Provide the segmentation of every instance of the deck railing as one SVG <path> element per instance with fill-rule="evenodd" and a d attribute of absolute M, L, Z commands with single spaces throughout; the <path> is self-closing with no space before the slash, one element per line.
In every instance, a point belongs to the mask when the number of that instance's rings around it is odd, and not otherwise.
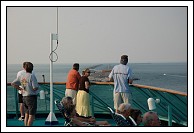
<path fill-rule="evenodd" d="M 133 100 L 132 107 L 140 109 L 143 113 L 149 111 L 147 103 L 147 99 L 151 97 L 155 99 L 160 99 L 160 103 L 156 104 L 156 110 L 155 110 L 158 114 L 161 120 L 167 121 L 168 122 L 168 126 L 172 126 L 173 123 L 179 124 L 185 126 L 187 126 L 188 121 L 187 98 L 187 94 L 185 93 L 172 90 L 142 85 L 135 84 L 131 85 Z M 111 82 L 93 82 L 90 89 L 90 98 L 92 110 L 92 114 L 110 114 L 108 109 L 107 108 L 108 106 L 112 108 L 113 108 L 113 83 Z M 17 94 L 17 90 L 15 89 L 8 82 L 7 87 L 7 115 L 16 113 L 16 119 L 19 115 L 19 111 Z M 45 99 L 40 99 L 39 95 L 38 97 L 38 104 L 37 113 L 48 112 L 49 114 L 50 104 L 50 83 L 48 82 L 39 82 L 40 88 L 38 89 L 43 90 L 44 90 L 45 94 Z M 65 82 L 54 82 L 53 85 L 53 92 L 54 100 L 57 99 L 61 100 L 65 95 Z M 56 107 L 56 111 L 54 105 L 54 111 L 58 112 Z M 9 102 L 11 101 L 16 101 L 14 102 Z"/>

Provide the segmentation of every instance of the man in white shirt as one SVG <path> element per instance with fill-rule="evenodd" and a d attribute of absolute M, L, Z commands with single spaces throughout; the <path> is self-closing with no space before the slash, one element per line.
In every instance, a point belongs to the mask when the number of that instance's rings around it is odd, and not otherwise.
<path fill-rule="evenodd" d="M 25 116 L 24 123 L 25 126 L 32 126 L 37 109 L 37 97 L 39 85 L 38 84 L 37 79 L 33 73 L 32 75 L 33 68 L 33 64 L 30 62 L 26 62 L 25 67 L 24 67 L 26 71 L 24 74 L 25 75 L 21 75 L 14 80 L 11 84 L 13 87 L 17 89 L 22 91 L 23 100 Z M 23 87 L 20 87 L 21 86 Z"/>
<path fill-rule="evenodd" d="M 23 121 L 24 119 L 24 107 L 23 100 L 22 91 L 20 90 L 18 90 L 18 99 L 20 106 L 20 113 L 21 115 L 19 119 L 17 119 Z M 17 78 L 20 77 L 20 76 L 25 74 L 26 72 L 25 68 L 26 62 L 23 62 L 23 70 L 19 71 L 17 74 Z M 21 88 L 23 87 L 21 86 L 20 86 Z"/>
<path fill-rule="evenodd" d="M 23 121 L 25 117 L 24 112 L 23 96 L 22 94 L 24 92 L 22 90 L 18 90 L 18 101 L 20 105 L 20 113 L 21 115 L 18 120 L 19 120 Z M 23 69 L 18 72 L 17 74 L 17 78 L 21 76 L 26 74 L 25 66 L 27 63 L 28 62 L 23 62 Z M 21 85 L 20 88 L 23 88 L 24 89 Z M 34 74 L 33 71 L 32 74 Z"/>
<path fill-rule="evenodd" d="M 126 55 L 122 55 L 121 58 L 120 63 L 119 65 L 115 65 L 112 70 L 108 77 L 110 81 L 114 81 L 114 90 L 113 94 L 114 98 L 114 107 L 117 113 L 119 105 L 122 103 L 128 103 L 132 105 L 132 94 L 131 90 L 129 86 L 130 83 L 131 85 L 133 81 L 132 76 L 132 72 L 129 66 L 127 66 L 128 60 L 128 56 Z"/>

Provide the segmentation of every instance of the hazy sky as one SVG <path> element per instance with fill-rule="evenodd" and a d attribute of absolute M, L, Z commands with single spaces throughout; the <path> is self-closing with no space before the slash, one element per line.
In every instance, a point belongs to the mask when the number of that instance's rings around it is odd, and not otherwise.
<path fill-rule="evenodd" d="M 58 57 L 57 63 L 71 63 L 75 62 L 84 63 L 115 63 L 119 62 L 120 57 L 123 53 L 129 55 L 129 62 L 187 62 L 187 47 L 188 49 L 187 40 L 187 7 L 117 7 L 106 7 L 58 7 L 58 20 L 57 17 L 57 7 L 7 7 L 7 64 L 20 64 L 24 61 L 30 61 L 34 63 L 49 63 L 50 47 L 50 33 L 57 33 L 57 23 L 58 25 L 58 36 L 59 42 L 58 47 L 55 52 L 57 53 Z M 56 41 L 53 41 L 53 47 L 56 48 Z M 53 59 L 56 59 L 55 54 Z"/>

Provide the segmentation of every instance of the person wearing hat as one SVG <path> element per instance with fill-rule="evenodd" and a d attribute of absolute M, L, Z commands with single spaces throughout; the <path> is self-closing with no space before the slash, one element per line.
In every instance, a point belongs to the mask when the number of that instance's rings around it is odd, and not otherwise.
<path fill-rule="evenodd" d="M 133 81 L 132 76 L 132 72 L 129 66 L 127 66 L 128 60 L 128 56 L 126 55 L 122 55 L 120 60 L 120 64 L 119 65 L 115 65 L 112 70 L 108 77 L 109 77 L 109 81 L 113 81 L 114 83 L 114 90 L 113 94 L 114 100 L 114 107 L 116 111 L 117 112 L 118 112 L 118 108 L 121 103 L 128 103 L 132 105 L 132 92 L 131 92 L 129 84 L 132 84 Z"/>
<path fill-rule="evenodd" d="M 69 71 L 67 76 L 66 87 L 65 96 L 69 96 L 72 97 L 74 105 L 75 103 L 76 105 L 76 99 L 79 83 L 79 82 L 81 78 L 81 76 L 79 72 L 78 73 L 79 69 L 79 65 L 78 63 L 74 63 L 73 66 L 73 68 Z"/>

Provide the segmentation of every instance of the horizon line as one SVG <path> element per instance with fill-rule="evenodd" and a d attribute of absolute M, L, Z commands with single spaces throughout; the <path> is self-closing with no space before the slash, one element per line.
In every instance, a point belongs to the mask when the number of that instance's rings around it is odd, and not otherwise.
<path fill-rule="evenodd" d="M 136 64 L 134 63 L 139 64 L 137 63 L 141 64 L 145 64 L 158 63 L 188 63 L 188 61 L 176 61 L 172 62 L 128 62 L 128 64 Z M 110 62 L 102 63 L 96 62 L 98 63 L 90 62 L 81 63 L 77 62 L 80 64 L 114 64 L 112 63 L 117 64 L 117 63 L 120 64 L 120 62 Z M 7 63 L 7 65 L 15 65 L 20 64 L 22 63 Z M 68 62 L 70 63 L 53 63 L 56 64 L 71 64 L 76 62 L 70 62 L 72 63 Z M 46 64 L 44 65 L 49 64 L 51 63 L 49 63 L 32 63 L 35 64 Z"/>

